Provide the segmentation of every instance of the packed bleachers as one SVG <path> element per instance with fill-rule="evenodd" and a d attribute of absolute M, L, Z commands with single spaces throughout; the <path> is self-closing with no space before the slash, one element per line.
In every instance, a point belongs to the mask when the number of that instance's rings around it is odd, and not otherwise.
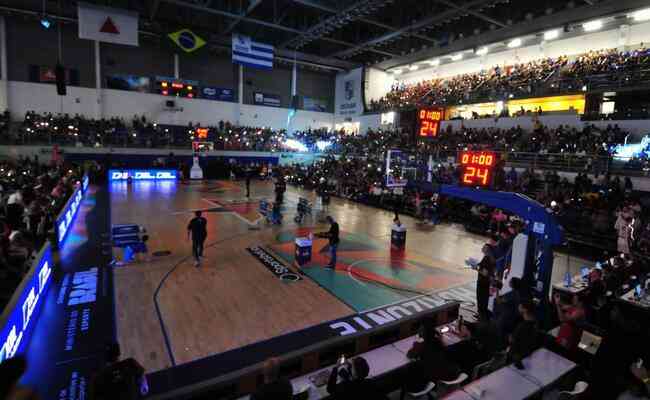
<path fill-rule="evenodd" d="M 496 66 L 488 70 L 441 79 L 437 78 L 412 84 L 396 83 L 385 96 L 369 105 L 370 109 L 374 111 L 408 108 L 416 106 L 437 104 L 450 105 L 461 103 L 474 103 L 490 100 L 503 100 L 513 96 L 520 97 L 541 96 L 563 92 L 577 92 L 587 88 L 602 88 L 638 85 L 642 81 L 646 81 L 650 76 L 646 70 L 650 64 L 650 53 L 642 44 L 637 50 L 619 52 L 615 49 L 592 51 L 572 59 L 565 56 L 537 60 L 526 63 L 507 66 Z"/>
<path fill-rule="evenodd" d="M 8 161 L 0 162 L 0 225 L 2 232 L 0 251 L 0 303 L 3 308 L 12 295 L 15 288 L 31 265 L 32 257 L 41 248 L 54 224 L 57 215 L 72 193 L 80 177 L 79 171 L 73 167 L 56 164 L 45 165 L 39 162 L 38 157 L 32 158 L 19 158 L 16 162 Z"/>

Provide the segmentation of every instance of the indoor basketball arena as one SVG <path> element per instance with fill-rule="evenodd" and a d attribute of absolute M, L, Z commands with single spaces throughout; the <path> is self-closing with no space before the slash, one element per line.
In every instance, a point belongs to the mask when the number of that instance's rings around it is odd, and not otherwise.
<path fill-rule="evenodd" d="M 0 400 L 207 399 L 249 400 L 372 399 L 522 400 L 527 399 L 650 399 L 650 346 L 650 127 L 650 3 L 642 0 L 509 0 L 270 0 L 6 1 L 0 6 Z"/>

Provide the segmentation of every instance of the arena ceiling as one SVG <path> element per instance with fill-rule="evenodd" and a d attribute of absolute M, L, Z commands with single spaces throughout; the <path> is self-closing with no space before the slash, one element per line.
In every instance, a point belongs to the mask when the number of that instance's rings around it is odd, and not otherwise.
<path fill-rule="evenodd" d="M 215 50 L 228 51 L 232 32 L 248 35 L 255 40 L 276 46 L 278 56 L 286 61 L 296 58 L 304 62 L 322 66 L 346 68 L 362 65 L 372 65 L 384 69 L 434 56 L 474 47 L 583 21 L 588 18 L 611 15 L 648 6 L 646 0 L 338 0 L 89 0 L 89 2 L 138 11 L 141 17 L 140 26 L 142 33 L 160 37 L 179 28 L 189 28 L 207 39 Z M 19 13 L 42 14 L 43 4 L 41 0 L 0 1 L 0 10 L 6 14 Z M 72 22 L 76 17 L 76 2 L 63 0 L 45 0 L 46 14 Z"/>

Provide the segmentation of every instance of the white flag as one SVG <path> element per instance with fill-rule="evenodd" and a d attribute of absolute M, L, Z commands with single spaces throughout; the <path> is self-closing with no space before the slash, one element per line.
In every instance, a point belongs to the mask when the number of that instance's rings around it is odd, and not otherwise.
<path fill-rule="evenodd" d="M 138 46 L 138 13 L 126 10 L 122 10 L 80 2 L 78 4 L 78 14 L 79 38 L 127 45 Z"/>

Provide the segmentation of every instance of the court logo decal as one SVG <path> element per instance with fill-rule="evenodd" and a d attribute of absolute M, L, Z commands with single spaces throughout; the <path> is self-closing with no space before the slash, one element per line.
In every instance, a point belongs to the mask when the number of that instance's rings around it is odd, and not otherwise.
<path fill-rule="evenodd" d="M 342 319 L 333 322 L 329 324 L 329 328 L 337 332 L 338 336 L 345 336 L 377 328 L 388 323 L 395 323 L 401 319 L 428 314 L 433 310 L 455 302 L 446 300 L 434 295 L 429 295 L 410 299 L 395 304 L 389 305 Z"/>
<path fill-rule="evenodd" d="M 294 282 L 303 279 L 298 274 L 294 273 L 280 261 L 261 247 L 257 246 L 246 249 L 256 258 L 270 271 L 280 280 L 286 282 Z"/>

